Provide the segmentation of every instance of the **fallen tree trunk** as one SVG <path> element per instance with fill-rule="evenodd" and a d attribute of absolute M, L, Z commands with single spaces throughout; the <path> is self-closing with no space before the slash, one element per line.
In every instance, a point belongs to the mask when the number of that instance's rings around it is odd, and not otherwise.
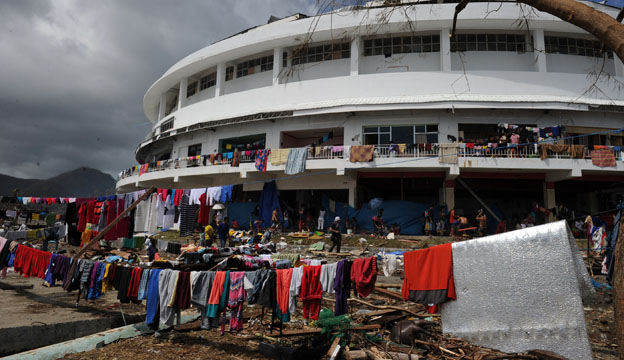
<path fill-rule="evenodd" d="M 515 0 L 519 3 L 525 4 L 543 12 L 548 13 L 564 21 L 579 27 L 593 35 L 616 54 L 620 60 L 624 61 L 624 25 L 617 19 L 604 12 L 595 9 L 576 0 Z M 470 2 L 470 0 L 463 0 L 456 6 L 453 22 L 452 33 L 454 37 L 458 15 Z"/>

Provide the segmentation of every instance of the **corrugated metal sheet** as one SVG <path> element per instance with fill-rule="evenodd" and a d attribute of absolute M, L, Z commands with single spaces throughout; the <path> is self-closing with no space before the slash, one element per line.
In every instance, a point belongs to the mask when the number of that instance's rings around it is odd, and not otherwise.
<path fill-rule="evenodd" d="M 554 352 L 571 359 L 591 359 L 592 355 L 587 333 L 581 297 L 594 291 L 574 239 L 565 221 L 554 223 L 453 244 L 453 267 L 458 300 L 444 304 L 442 308 L 442 321 L 443 331 L 466 339 L 477 344 L 510 352 L 518 352 L 534 349 L 542 349 Z"/>

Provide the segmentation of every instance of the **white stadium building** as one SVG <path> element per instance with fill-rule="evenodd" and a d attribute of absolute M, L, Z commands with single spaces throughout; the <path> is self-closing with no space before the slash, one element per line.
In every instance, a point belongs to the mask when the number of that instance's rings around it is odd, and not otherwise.
<path fill-rule="evenodd" d="M 623 151 L 624 127 L 624 64 L 611 52 L 601 52 L 601 43 L 584 31 L 553 16 L 510 2 L 473 2 L 459 15 L 456 37 L 450 38 L 456 1 L 431 1 L 401 5 L 372 2 L 311 17 L 297 14 L 251 28 L 199 50 L 176 63 L 149 87 L 143 101 L 144 112 L 153 125 L 146 139 L 135 150 L 139 165 L 122 172 L 116 186 L 119 193 L 154 187 L 182 189 L 235 184 L 242 185 L 241 201 L 257 201 L 264 182 L 275 180 L 281 199 L 294 208 L 306 202 L 314 206 L 318 192 L 356 208 L 374 198 L 446 205 L 472 211 L 480 206 L 475 197 L 502 210 L 508 218 L 526 215 L 507 213 L 506 208 L 529 208 L 534 201 L 548 209 L 563 205 L 582 213 L 610 210 L 623 194 L 624 171 Z M 287 153 L 278 149 L 292 149 L 308 147 L 304 171 L 292 176 L 285 173 Z M 256 167 L 257 150 L 271 149 L 264 172 Z M 615 17 L 618 9 L 590 2 L 583 2 Z"/>

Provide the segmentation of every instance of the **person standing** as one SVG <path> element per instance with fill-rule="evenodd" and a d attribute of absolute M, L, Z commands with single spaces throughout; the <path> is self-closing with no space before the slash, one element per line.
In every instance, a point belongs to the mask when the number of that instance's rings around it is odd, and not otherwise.
<path fill-rule="evenodd" d="M 229 218 L 225 217 L 221 223 L 218 226 L 217 232 L 218 232 L 219 239 L 221 243 L 221 248 L 225 248 L 226 247 L 229 236 Z"/>
<path fill-rule="evenodd" d="M 481 236 L 483 236 L 487 235 L 487 216 L 484 214 L 483 209 L 479 209 L 476 219 L 479 223 L 479 230 L 481 234 Z"/>
<path fill-rule="evenodd" d="M 331 233 L 331 237 L 332 245 L 328 252 L 331 252 L 335 247 L 338 253 L 340 253 L 342 236 L 341 234 L 340 227 L 340 217 L 336 216 L 338 217 L 335 217 L 334 222 L 330 225 L 329 230 Z"/>
<path fill-rule="evenodd" d="M 215 230 L 213 225 L 212 224 L 208 224 L 205 228 L 204 230 L 205 234 L 205 244 L 201 246 L 204 246 L 211 247 L 215 239 Z"/>
<path fill-rule="evenodd" d="M 324 231 L 324 227 L 325 213 L 326 213 L 324 207 L 321 207 L 319 212 L 319 216 L 317 222 L 317 230 L 322 231 Z"/>
<path fill-rule="evenodd" d="M 283 213 L 283 229 L 285 230 L 289 229 L 290 226 L 289 221 L 289 210 L 287 209 L 285 209 Z"/>
<path fill-rule="evenodd" d="M 277 229 L 280 225 L 279 213 L 278 208 L 275 208 L 273 212 L 272 213 L 272 222 L 271 226 L 272 228 Z"/>
<path fill-rule="evenodd" d="M 454 235 L 456 220 L 455 212 L 455 208 L 452 208 L 450 212 L 449 213 L 449 225 L 450 231 L 449 236 L 453 237 Z"/>

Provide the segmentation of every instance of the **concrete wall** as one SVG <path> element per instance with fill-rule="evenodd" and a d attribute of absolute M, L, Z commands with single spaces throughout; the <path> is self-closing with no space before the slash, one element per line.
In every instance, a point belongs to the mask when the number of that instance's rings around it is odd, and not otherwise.
<path fill-rule="evenodd" d="M 31 326 L 26 326 L 2 329 L 2 334 L 4 341 L 0 342 L 0 356 L 5 356 L 16 353 L 74 339 L 124 325 L 121 315 L 116 316 L 97 318 L 90 320 L 86 320 L 58 323 L 47 325 L 36 324 Z M 143 321 L 142 317 L 138 315 L 126 315 L 125 318 L 129 325 Z"/>
<path fill-rule="evenodd" d="M 254 89 L 262 87 L 271 86 L 272 84 L 272 71 L 265 71 L 263 72 L 257 73 L 249 75 L 239 78 L 235 78 L 229 81 L 225 81 L 225 90 L 224 94 L 230 94 Z M 233 75 L 236 76 L 236 69 Z"/>
<path fill-rule="evenodd" d="M 422 71 L 440 71 L 440 52 L 433 52 L 435 53 L 409 54 L 397 54 L 387 58 L 383 55 L 375 56 L 361 56 L 359 61 L 360 65 L 360 74 L 369 74 L 395 72 Z"/>
<path fill-rule="evenodd" d="M 546 54 L 546 58 L 547 68 L 549 72 L 574 73 L 582 74 L 597 73 L 599 72 L 603 65 L 603 59 L 594 57 L 574 55 L 556 54 Z M 606 59 L 604 66 L 603 72 L 610 75 L 615 75 L 615 65 L 613 59 Z"/>
<path fill-rule="evenodd" d="M 535 55 L 532 53 L 500 52 L 488 51 L 468 51 L 463 53 L 453 52 L 451 55 L 451 67 L 453 71 L 461 71 L 464 69 L 467 71 L 535 71 L 536 67 L 535 62 Z"/>
<path fill-rule="evenodd" d="M 349 75 L 350 69 L 350 58 L 344 59 L 332 60 L 320 62 L 309 63 L 298 65 L 292 67 L 292 75 L 284 80 L 285 83 L 296 81 L 301 81 L 337 77 Z"/>

